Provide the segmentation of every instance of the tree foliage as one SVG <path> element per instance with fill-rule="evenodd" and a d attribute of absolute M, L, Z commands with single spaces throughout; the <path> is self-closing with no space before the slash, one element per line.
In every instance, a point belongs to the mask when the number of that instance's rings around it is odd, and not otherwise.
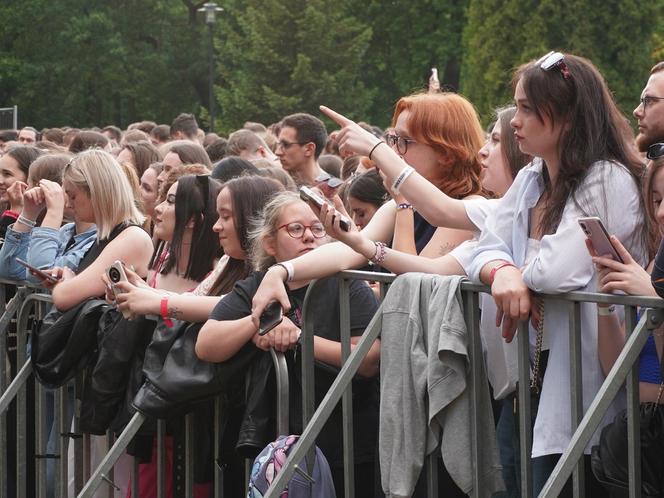
<path fill-rule="evenodd" d="M 213 30 L 217 64 L 215 86 L 219 131 L 230 131 L 249 119 L 269 123 L 297 110 L 318 114 L 317 106 L 325 103 L 355 118 L 386 126 L 397 98 L 425 88 L 431 67 L 438 67 L 442 84 L 459 90 L 472 100 L 487 122 L 494 107 L 511 101 L 510 78 L 515 67 L 554 48 L 590 58 L 603 73 L 623 110 L 630 115 L 652 64 L 664 58 L 664 2 L 630 0 L 440 0 L 216 0 L 225 10 Z M 20 123 L 38 126 L 91 126 L 112 123 L 124 126 L 141 118 L 167 122 L 180 112 L 195 112 L 204 122 L 208 107 L 207 29 L 198 10 L 205 0 L 2 0 L 0 8 L 0 107 L 18 105 Z"/>

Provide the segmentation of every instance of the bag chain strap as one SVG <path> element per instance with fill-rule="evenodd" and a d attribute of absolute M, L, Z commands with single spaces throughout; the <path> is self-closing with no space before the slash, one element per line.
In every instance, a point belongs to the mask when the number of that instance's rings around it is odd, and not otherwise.
<path fill-rule="evenodd" d="M 539 305 L 539 319 L 537 331 L 535 355 L 533 369 L 533 376 L 530 385 L 531 390 L 534 390 L 536 394 L 539 394 L 541 386 L 540 371 L 540 362 L 543 343 L 544 325 L 544 312 L 545 308 L 544 299 L 542 298 Z"/>

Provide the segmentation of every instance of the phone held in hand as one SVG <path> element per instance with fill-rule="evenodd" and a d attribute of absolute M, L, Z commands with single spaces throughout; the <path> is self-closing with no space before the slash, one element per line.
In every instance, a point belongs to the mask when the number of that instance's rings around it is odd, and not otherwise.
<path fill-rule="evenodd" d="M 313 204 L 319 209 L 321 209 L 324 203 L 331 204 L 327 201 L 320 195 L 310 188 L 305 186 L 301 186 L 299 190 L 300 198 L 306 202 L 309 202 Z M 343 216 L 341 216 L 340 221 L 340 228 L 344 231 L 348 232 L 350 229 L 350 221 Z"/>
<path fill-rule="evenodd" d="M 608 233 L 599 217 L 584 217 L 577 220 L 584 233 L 591 241 L 598 256 L 603 256 L 610 255 L 615 261 L 624 262 L 612 244 Z"/>
<path fill-rule="evenodd" d="M 278 301 L 271 301 L 260 316 L 258 335 L 263 336 L 273 329 L 283 321 L 283 311 L 281 305 Z"/>
<path fill-rule="evenodd" d="M 31 273 L 37 276 L 43 280 L 46 280 L 53 283 L 58 283 L 59 279 L 31 265 L 25 261 L 17 257 L 15 257 L 16 262 L 22 265 L 28 269 Z"/>
<path fill-rule="evenodd" d="M 122 293 L 116 289 L 115 285 L 121 281 L 129 281 L 124 270 L 124 266 L 122 262 L 118 260 L 113 263 L 106 271 L 106 273 L 111 283 L 113 293 L 117 298 L 117 295 Z M 127 310 L 122 311 L 124 318 L 129 319 L 132 314 Z"/>

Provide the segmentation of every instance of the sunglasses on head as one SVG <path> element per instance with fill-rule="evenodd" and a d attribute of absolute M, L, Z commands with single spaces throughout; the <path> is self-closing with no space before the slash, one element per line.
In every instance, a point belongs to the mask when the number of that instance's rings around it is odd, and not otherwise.
<path fill-rule="evenodd" d="M 342 185 L 344 181 L 331 175 L 326 173 L 318 176 L 314 180 L 316 184 L 326 183 L 329 188 L 335 189 Z"/>
<path fill-rule="evenodd" d="M 664 143 L 660 142 L 661 143 L 656 143 L 649 146 L 646 155 L 647 159 L 652 160 L 656 160 L 664 157 Z"/>
<path fill-rule="evenodd" d="M 554 69 L 559 69 L 562 75 L 565 79 L 569 79 L 572 76 L 564 60 L 564 53 L 551 51 L 545 55 L 538 60 L 536 64 L 544 71 L 546 72 L 550 71 Z"/>

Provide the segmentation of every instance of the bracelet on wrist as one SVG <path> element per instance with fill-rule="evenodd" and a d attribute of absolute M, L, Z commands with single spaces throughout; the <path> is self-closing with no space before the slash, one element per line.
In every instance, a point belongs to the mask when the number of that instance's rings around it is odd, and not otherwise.
<path fill-rule="evenodd" d="M 395 194 L 399 194 L 400 189 L 403 184 L 408 177 L 416 170 L 410 166 L 406 166 L 399 174 L 393 183 L 391 189 Z"/>
<path fill-rule="evenodd" d="M 168 302 L 169 298 L 168 294 L 161 297 L 160 308 L 160 314 L 166 326 L 171 327 L 173 326 L 173 322 L 170 318 L 168 314 Z"/>
<path fill-rule="evenodd" d="M 387 143 L 382 140 L 380 140 L 374 145 L 368 155 L 368 157 L 371 161 L 372 159 L 372 155 L 376 148 L 382 144 Z"/>
<path fill-rule="evenodd" d="M 294 267 L 292 263 L 288 261 L 283 262 L 277 263 L 271 266 L 268 270 L 272 268 L 277 266 L 281 267 L 285 270 L 287 275 L 286 282 L 290 282 L 293 281 L 294 275 Z"/>
<path fill-rule="evenodd" d="M 503 261 L 503 262 L 494 267 L 490 272 L 489 279 L 489 285 L 493 285 L 496 273 L 501 269 L 507 267 L 512 267 L 516 268 L 516 266 L 511 262 L 507 261 Z"/>
<path fill-rule="evenodd" d="M 601 306 L 598 304 L 597 308 L 597 312 L 599 316 L 609 316 L 615 313 L 617 307 L 613 304 L 606 306 Z"/>
<path fill-rule="evenodd" d="M 410 210 L 414 211 L 414 207 L 409 203 L 398 203 L 396 207 L 397 211 L 406 210 Z"/>
<path fill-rule="evenodd" d="M 375 246 L 375 253 L 370 259 L 373 263 L 377 264 L 381 264 L 384 260 L 386 256 L 386 244 L 382 242 L 373 242 Z"/>
<path fill-rule="evenodd" d="M 36 226 L 36 221 L 32 220 L 31 220 L 27 218 L 22 214 L 18 216 L 17 221 L 17 222 L 22 224 L 28 227 L 33 228 Z"/>

